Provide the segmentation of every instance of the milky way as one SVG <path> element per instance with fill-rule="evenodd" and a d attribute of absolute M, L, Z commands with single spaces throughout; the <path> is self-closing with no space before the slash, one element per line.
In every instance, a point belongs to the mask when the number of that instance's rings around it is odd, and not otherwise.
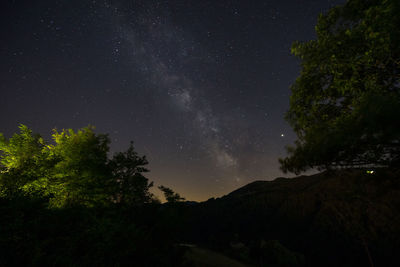
<path fill-rule="evenodd" d="M 202 64 L 214 65 L 215 64 L 190 36 L 185 35 L 180 27 L 171 25 L 169 16 L 164 14 L 150 14 L 161 7 L 148 6 L 143 12 L 148 14 L 135 16 L 132 21 L 129 15 L 124 15 L 121 8 L 116 8 L 114 14 L 117 20 L 126 17 L 126 20 L 122 20 L 117 26 L 121 31 L 121 38 L 127 40 L 131 46 L 132 55 L 131 60 L 135 68 L 141 69 L 148 80 L 150 88 L 160 94 L 164 100 L 169 102 L 185 118 L 180 122 L 189 126 L 184 131 L 196 133 L 196 136 L 191 136 L 178 145 L 181 150 L 185 148 L 192 138 L 197 138 L 201 145 L 203 150 L 211 156 L 211 160 L 219 167 L 224 168 L 236 167 L 237 159 L 229 149 L 235 141 L 227 138 L 221 130 L 221 119 L 214 113 L 209 101 L 200 93 L 205 89 L 194 81 L 190 75 L 186 74 L 184 70 Z M 217 90 L 217 88 L 211 88 L 209 84 L 207 90 Z M 163 7 L 168 10 L 167 6 Z"/>
<path fill-rule="evenodd" d="M 48 138 L 52 128 L 79 128 L 90 124 L 95 125 L 98 132 L 110 133 L 112 152 L 124 150 L 132 139 L 140 154 L 144 154 L 149 158 L 150 179 L 174 189 L 189 199 L 200 200 L 225 194 L 245 184 L 258 179 L 272 179 L 283 174 L 279 170 L 278 158 L 285 155 L 284 147 L 295 140 L 295 136 L 283 116 L 289 105 L 290 85 L 299 73 L 299 61 L 289 54 L 292 41 L 315 38 L 314 29 L 318 13 L 345 1 L 288 1 L 61 1 L 18 1 L 5 4 L 5 12 L 1 19 L 1 84 L 0 113 L 0 131 L 8 135 L 16 131 L 18 123 L 24 123 Z"/>

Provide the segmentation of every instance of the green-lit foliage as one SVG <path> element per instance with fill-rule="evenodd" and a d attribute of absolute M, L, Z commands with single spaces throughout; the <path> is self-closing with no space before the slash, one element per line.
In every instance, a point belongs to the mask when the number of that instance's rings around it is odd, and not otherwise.
<path fill-rule="evenodd" d="M 53 169 L 53 184 L 55 187 L 53 191 L 54 197 L 51 203 L 56 206 L 63 206 L 69 204 L 80 204 L 91 205 L 103 203 L 109 201 L 109 195 L 107 191 L 107 186 L 110 181 L 110 174 L 107 168 L 107 155 L 109 148 L 109 138 L 105 135 L 100 134 L 96 135 L 93 130 L 93 127 L 87 127 L 75 132 L 71 129 L 59 132 L 55 130 L 52 136 L 55 144 L 48 146 L 51 156 L 56 163 Z"/>
<path fill-rule="evenodd" d="M 0 177 L 0 192 L 1 196 L 17 194 L 25 190 L 32 190 L 28 184 L 41 183 L 40 178 L 45 178 L 48 174 L 48 152 L 42 138 L 38 135 L 34 135 L 30 129 L 24 125 L 20 125 L 20 134 L 15 134 L 8 140 L 0 133 L 0 168 L 1 172 Z M 40 190 L 40 186 L 36 187 L 35 191 Z"/>
<path fill-rule="evenodd" d="M 75 205 L 91 206 L 108 204 L 117 201 L 127 204 L 140 204 L 152 202 L 152 194 L 148 192 L 152 184 L 141 174 L 148 171 L 142 166 L 147 164 L 146 158 L 138 156 L 134 149 L 132 144 L 126 152 L 116 154 L 110 161 L 107 156 L 110 141 L 107 135 L 95 133 L 93 127 L 88 127 L 75 131 L 71 129 L 60 131 L 54 130 L 52 144 L 48 144 L 38 135 L 34 135 L 28 127 L 20 125 L 20 134 L 15 134 L 8 140 L 0 134 L 0 165 L 1 169 L 0 180 L 0 188 L 1 196 L 8 197 L 20 194 L 27 196 L 36 196 L 48 198 L 50 207 L 61 207 Z"/>
<path fill-rule="evenodd" d="M 289 157 L 280 160 L 283 170 L 297 173 L 313 167 L 324 168 L 335 166 L 356 166 L 368 164 L 381 165 L 391 165 L 398 164 L 400 157 L 400 121 L 398 117 L 400 113 L 400 15 L 400 2 L 396 0 L 350 0 L 343 6 L 333 8 L 325 15 L 320 16 L 316 27 L 317 39 L 303 43 L 297 42 L 293 44 L 292 53 L 300 58 L 302 63 L 302 71 L 292 87 L 292 95 L 290 99 L 290 109 L 285 116 L 294 129 L 298 137 L 295 147 L 288 147 Z"/>
<path fill-rule="evenodd" d="M 131 144 L 126 152 L 116 154 L 112 159 L 108 159 L 109 143 L 109 136 L 95 133 L 93 127 L 88 127 L 75 131 L 69 129 L 60 131 L 54 130 L 51 143 L 47 143 L 38 135 L 33 134 L 28 127 L 21 125 L 20 132 L 8 139 L 0 134 L 0 252 L 0 266 L 146 266 L 180 266 L 183 250 L 175 244 L 173 229 L 165 218 L 160 203 L 155 203 L 149 189 L 152 185 L 143 174 L 149 170 L 143 168 L 147 163 L 146 158 L 138 155 Z"/>

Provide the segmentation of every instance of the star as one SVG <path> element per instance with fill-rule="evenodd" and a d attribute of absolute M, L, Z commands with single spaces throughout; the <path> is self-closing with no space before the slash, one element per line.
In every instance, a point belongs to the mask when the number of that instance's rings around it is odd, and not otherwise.
<path fill-rule="evenodd" d="M 198 195 L 199 201 L 229 193 L 245 181 L 251 182 L 257 179 L 272 179 L 281 175 L 277 158 L 285 153 L 284 143 L 290 142 L 291 133 L 282 113 L 289 108 L 290 86 L 299 74 L 300 67 L 296 58 L 290 54 L 291 43 L 297 40 L 308 40 L 314 38 L 314 27 L 318 14 L 334 5 L 342 4 L 346 0 L 320 0 L 288 1 L 250 1 L 220 1 L 207 1 L 203 4 L 189 4 L 190 1 L 101 1 L 91 0 L 88 6 L 81 1 L 72 1 L 67 5 L 60 5 L 60 1 L 42 0 L 40 5 L 47 8 L 30 8 L 21 1 L 3 12 L 6 17 L 2 20 L 0 29 L 3 33 L 0 55 L 1 60 L 0 109 L 2 127 L 0 132 L 10 136 L 16 131 L 18 122 L 34 128 L 35 132 L 44 135 L 56 125 L 60 128 L 79 129 L 90 124 L 96 126 L 98 133 L 111 134 L 110 151 L 124 151 L 131 140 L 135 142 L 139 154 L 149 158 L 149 180 L 187 190 L 182 195 Z M 211 189 L 201 185 L 217 180 L 218 186 Z M 241 178 L 235 183 L 235 177 Z"/>

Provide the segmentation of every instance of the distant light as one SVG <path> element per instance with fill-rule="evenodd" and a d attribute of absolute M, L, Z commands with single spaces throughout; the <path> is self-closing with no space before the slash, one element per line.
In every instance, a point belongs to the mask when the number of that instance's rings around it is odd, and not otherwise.
<path fill-rule="evenodd" d="M 373 174 L 375 172 L 372 170 L 367 170 L 366 173 L 369 174 Z"/>
<path fill-rule="evenodd" d="M 281 136 L 282 137 L 286 136 L 282 133 Z"/>

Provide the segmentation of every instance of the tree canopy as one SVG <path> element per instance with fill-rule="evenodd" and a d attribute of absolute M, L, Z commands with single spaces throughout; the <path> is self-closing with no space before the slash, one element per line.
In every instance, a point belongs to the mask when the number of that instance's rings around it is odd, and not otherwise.
<path fill-rule="evenodd" d="M 83 205 L 87 206 L 102 205 L 113 202 L 122 202 L 130 205 L 147 203 L 152 201 L 152 194 L 148 191 L 152 184 L 141 174 L 148 171 L 143 166 L 147 164 L 146 158 L 138 156 L 135 151 L 132 143 L 126 152 L 116 153 L 112 159 L 108 158 L 110 140 L 107 135 L 95 133 L 93 127 L 87 127 L 76 131 L 69 129 L 60 131 L 54 130 L 52 143 L 47 143 L 40 135 L 34 134 L 26 125 L 20 125 L 20 134 L 15 134 L 8 140 L 0 133 L 0 194 L 4 197 L 11 197 L 15 195 L 34 195 L 48 198 L 50 206 L 59 207 L 74 205 Z"/>
<path fill-rule="evenodd" d="M 328 13 L 319 17 L 316 27 L 317 39 L 306 42 L 295 42 L 292 47 L 292 53 L 301 59 L 302 71 L 291 88 L 290 107 L 285 117 L 293 128 L 298 138 L 294 145 L 287 148 L 288 157 L 280 160 L 282 170 L 298 173 L 311 168 L 349 167 L 370 165 L 381 166 L 397 165 L 400 160 L 400 121 L 398 117 L 400 111 L 400 2 L 396 0 L 349 0 L 345 5 L 332 8 Z"/>
<path fill-rule="evenodd" d="M 166 214 L 173 208 L 161 209 L 161 204 L 148 190 L 154 185 L 145 177 L 147 161 L 146 156 L 139 156 L 131 142 L 127 150 L 110 156 L 109 152 L 110 138 L 104 134 L 97 134 L 91 126 L 77 130 L 67 129 L 61 131 L 53 130 L 52 140 L 46 141 L 39 134 L 35 134 L 26 125 L 20 125 L 20 131 L 8 138 L 0 134 L 0 234 L 0 266 L 24 266 L 28 265 L 43 266 L 63 265 L 68 266 L 121 266 L 141 265 L 152 266 L 179 266 L 183 260 L 183 248 L 176 246 L 176 232 L 181 222 Z"/>
<path fill-rule="evenodd" d="M 157 187 L 163 192 L 164 196 L 168 203 L 174 203 L 178 202 L 185 201 L 185 198 L 181 197 L 178 193 L 174 192 L 172 189 L 161 185 L 161 186 Z"/>
<path fill-rule="evenodd" d="M 153 186 L 153 182 L 149 183 L 147 178 L 142 174 L 149 171 L 144 166 L 148 164 L 148 162 L 145 156 L 139 156 L 133 146 L 133 142 L 131 142 L 130 146 L 126 152 L 120 152 L 114 155 L 114 157 L 109 161 L 108 165 L 112 173 L 112 176 L 116 187 L 115 191 L 116 193 L 115 197 L 120 203 L 137 204 L 148 203 L 153 200 L 153 195 L 148 190 Z"/>

